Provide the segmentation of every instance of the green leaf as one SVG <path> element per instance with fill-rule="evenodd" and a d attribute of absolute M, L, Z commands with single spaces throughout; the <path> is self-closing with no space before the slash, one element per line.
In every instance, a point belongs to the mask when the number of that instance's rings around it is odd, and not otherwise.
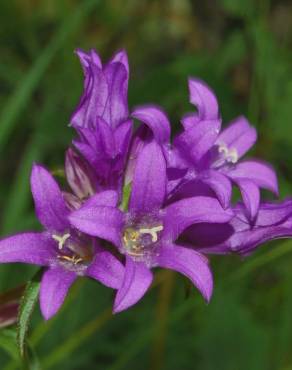
<path fill-rule="evenodd" d="M 21 356 L 24 357 L 26 349 L 26 335 L 28 330 L 31 317 L 36 303 L 38 298 L 40 287 L 40 278 L 43 270 L 39 270 L 30 282 L 28 282 L 23 296 L 21 300 L 18 319 L 17 338 L 18 348 Z"/>

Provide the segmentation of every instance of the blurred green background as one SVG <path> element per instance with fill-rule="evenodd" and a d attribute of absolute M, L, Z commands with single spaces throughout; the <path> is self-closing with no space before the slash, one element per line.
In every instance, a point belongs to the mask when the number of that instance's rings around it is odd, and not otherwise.
<path fill-rule="evenodd" d="M 245 114 L 258 130 L 259 138 L 255 150 L 251 153 L 271 162 L 278 170 L 281 198 L 292 193 L 292 130 L 291 126 L 292 104 L 292 5 L 290 1 L 270 0 L 138 0 L 1 0 L 0 5 L 0 216 L 1 236 L 23 230 L 39 228 L 34 215 L 29 187 L 30 169 L 33 161 L 40 161 L 54 170 L 61 168 L 64 160 L 64 151 L 73 137 L 73 131 L 67 127 L 70 115 L 77 103 L 82 90 L 82 71 L 73 50 L 78 47 L 86 49 L 95 47 L 105 60 L 116 50 L 123 47 L 128 51 L 131 69 L 129 92 L 130 105 L 155 102 L 168 110 L 174 130 L 179 129 L 179 119 L 186 110 L 192 109 L 188 102 L 187 76 L 197 76 L 206 80 L 217 93 L 225 124 L 238 114 Z M 182 277 L 168 272 L 158 273 L 154 287 L 141 302 L 131 309 L 114 317 L 110 313 L 113 292 L 92 281 L 80 281 L 73 288 L 61 312 L 52 320 L 46 323 L 42 320 L 38 307 L 34 314 L 30 332 L 30 342 L 35 349 L 42 369 L 74 369 L 229 370 L 292 370 L 292 241 L 279 241 L 263 247 L 245 261 L 233 256 L 211 258 L 215 279 L 214 300 L 207 306 L 196 290 Z M 0 270 L 0 293 L 23 283 L 35 272 L 34 268 L 17 265 L 1 265 Z M 0 331 L 0 370 L 19 369 L 14 351 L 10 349 Z"/>

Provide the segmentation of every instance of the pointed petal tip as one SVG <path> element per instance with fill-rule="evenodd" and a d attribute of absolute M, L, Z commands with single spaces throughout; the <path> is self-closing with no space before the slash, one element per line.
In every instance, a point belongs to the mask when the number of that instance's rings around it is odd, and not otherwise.
<path fill-rule="evenodd" d="M 32 165 L 30 180 L 31 180 L 31 183 L 35 181 L 33 180 L 40 181 L 42 176 L 43 178 L 49 177 L 53 179 L 53 176 L 52 176 L 50 171 L 43 165 L 35 161 L 34 161 Z"/>
<path fill-rule="evenodd" d="M 189 76 L 188 77 L 188 83 L 189 85 L 193 83 L 194 84 L 203 85 L 207 87 L 209 86 L 201 79 L 197 77 Z"/>
<path fill-rule="evenodd" d="M 45 309 L 47 308 L 41 308 L 41 312 L 42 316 L 45 321 L 49 321 L 56 313 L 51 312 L 47 310 Z"/>
<path fill-rule="evenodd" d="M 78 57 L 79 56 L 83 54 L 85 54 L 85 51 L 81 48 L 78 48 L 74 49 L 74 55 L 75 53 Z"/>
<path fill-rule="evenodd" d="M 127 309 L 125 308 L 124 308 L 119 305 L 114 304 L 113 308 L 112 313 L 115 315 Z"/>
<path fill-rule="evenodd" d="M 44 166 L 35 161 L 33 161 L 32 166 L 31 174 L 35 173 L 38 170 L 43 170 L 47 171 Z"/>
<path fill-rule="evenodd" d="M 118 62 L 122 64 L 123 64 L 126 69 L 127 73 L 129 73 L 129 67 L 128 56 L 127 52 L 125 48 L 121 48 L 123 49 L 120 49 L 115 53 L 110 61 L 110 63 L 113 63 Z"/>
<path fill-rule="evenodd" d="M 128 60 L 128 55 L 126 50 L 125 48 L 121 48 L 117 50 L 113 57 L 113 58 L 117 58 L 121 59 L 122 58 L 127 58 Z"/>
<path fill-rule="evenodd" d="M 160 254 L 158 257 L 158 266 L 176 271 L 189 278 L 194 285 L 199 291 L 207 302 L 209 302 L 211 298 L 213 290 L 213 277 L 211 269 L 209 265 L 208 259 L 203 255 L 191 249 L 176 245 L 172 245 L 162 248 Z"/>
<path fill-rule="evenodd" d="M 210 120 L 219 119 L 220 117 L 218 102 L 215 94 L 213 90 L 203 81 L 197 78 L 189 77 L 188 80 L 189 100 L 192 105 L 196 106 L 197 112 L 193 114 L 191 119 L 186 119 L 182 122 L 185 129 L 193 126 L 193 124 L 202 120 Z"/>
<path fill-rule="evenodd" d="M 211 300 L 213 293 L 213 280 L 212 283 L 209 288 L 210 289 L 203 291 L 205 292 L 201 291 L 201 292 L 204 299 L 207 305 L 208 304 L 209 304 Z"/>

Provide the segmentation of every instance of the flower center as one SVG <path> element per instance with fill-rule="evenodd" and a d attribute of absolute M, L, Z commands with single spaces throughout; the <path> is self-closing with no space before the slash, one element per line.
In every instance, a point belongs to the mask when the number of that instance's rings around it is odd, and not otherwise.
<path fill-rule="evenodd" d="M 133 257 L 140 258 L 152 252 L 155 245 L 159 238 L 159 234 L 163 229 L 163 225 L 158 225 L 150 228 L 148 227 L 143 227 L 137 228 L 129 227 L 124 230 L 123 237 L 123 243 L 125 250 L 127 254 Z"/>
<path fill-rule="evenodd" d="M 222 167 L 226 165 L 233 164 L 233 165 L 237 163 L 239 159 L 238 150 L 234 147 L 229 147 L 223 142 L 217 143 L 216 150 L 214 153 L 215 157 L 212 163 L 212 168 L 216 168 L 217 169 Z"/>
<path fill-rule="evenodd" d="M 238 159 L 238 153 L 236 148 L 228 148 L 226 144 L 224 143 L 220 143 L 218 148 L 218 152 L 223 156 L 223 158 L 226 162 L 234 164 L 237 163 Z"/>
<path fill-rule="evenodd" d="M 56 234 L 52 234 L 52 238 L 57 242 L 59 253 L 58 251 L 57 257 L 59 261 L 65 263 L 69 263 L 75 265 L 85 264 L 91 261 L 92 257 L 92 252 L 91 248 L 77 237 L 73 237 L 70 233 L 65 233 L 60 235 Z"/>
<path fill-rule="evenodd" d="M 73 265 L 77 265 L 83 262 L 84 262 L 83 258 L 75 254 L 71 255 L 73 256 L 59 255 L 57 257 L 58 259 L 65 262 L 69 262 L 73 264 Z"/>

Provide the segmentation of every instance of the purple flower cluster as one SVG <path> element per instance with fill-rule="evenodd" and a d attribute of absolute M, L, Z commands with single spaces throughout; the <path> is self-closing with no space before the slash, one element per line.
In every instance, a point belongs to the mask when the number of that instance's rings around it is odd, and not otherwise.
<path fill-rule="evenodd" d="M 258 160 L 240 160 L 256 142 L 256 131 L 244 117 L 238 117 L 226 128 L 221 130 L 221 118 L 217 100 L 211 89 L 199 79 L 189 79 L 190 102 L 196 107 L 196 112 L 187 114 L 181 119 L 182 131 L 170 143 L 171 127 L 166 114 L 158 107 L 153 105 L 141 106 L 129 112 L 127 100 L 129 73 L 128 59 L 125 51 L 119 52 L 104 66 L 94 49 L 87 53 L 77 50 L 84 74 L 84 91 L 77 108 L 71 118 L 71 126 L 76 130 L 76 139 L 66 153 L 65 172 L 68 185 L 67 190 L 62 190 L 49 172 L 42 165 L 34 164 L 31 176 L 31 189 L 35 205 L 36 214 L 43 227 L 43 232 L 29 232 L 11 236 L 0 241 L 0 263 L 18 262 L 44 266 L 40 295 L 41 310 L 45 319 L 49 319 L 59 310 L 71 285 L 80 275 L 92 278 L 117 291 L 114 303 L 114 312 L 125 310 L 139 301 L 148 289 L 153 279 L 152 269 L 158 267 L 175 270 L 189 278 L 208 302 L 212 296 L 213 281 L 207 255 L 236 253 L 247 255 L 263 242 L 277 238 L 292 236 L 292 200 L 266 203 L 260 201 L 260 189 L 266 189 L 278 195 L 277 177 L 270 165 Z M 235 205 L 231 202 L 233 186 L 238 186 L 243 201 Z M 133 119 L 141 124 L 134 130 Z"/>

